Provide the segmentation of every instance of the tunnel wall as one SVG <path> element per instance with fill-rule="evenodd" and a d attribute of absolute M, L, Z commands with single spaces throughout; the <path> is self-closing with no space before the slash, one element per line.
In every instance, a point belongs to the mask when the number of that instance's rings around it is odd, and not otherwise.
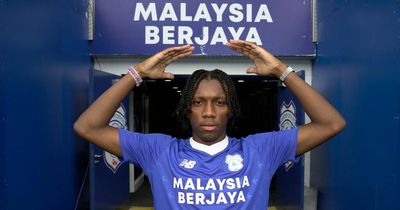
<path fill-rule="evenodd" d="M 344 131 L 332 140 L 311 153 L 311 186 L 318 189 L 318 209 L 338 209 L 342 210 L 351 209 L 397 209 L 400 192 L 400 168 L 398 167 L 400 159 L 400 70 L 400 1 L 389 1 L 359 0 L 353 1 L 339 0 L 318 1 L 318 36 L 317 57 L 313 66 L 313 86 L 317 89 L 330 101 L 334 104 L 347 120 L 347 125 Z"/>
<path fill-rule="evenodd" d="M 1 182 L 0 191 L 0 209 L 61 209 L 70 210 L 80 205 L 86 205 L 84 199 L 77 201 L 80 192 L 88 161 L 88 145 L 74 134 L 72 126 L 74 121 L 88 104 L 88 71 L 91 66 L 89 54 L 89 43 L 85 38 L 85 13 L 87 1 L 55 1 L 51 0 L 25 1 L 2 0 L 0 4 L 0 142 L 0 178 Z"/>

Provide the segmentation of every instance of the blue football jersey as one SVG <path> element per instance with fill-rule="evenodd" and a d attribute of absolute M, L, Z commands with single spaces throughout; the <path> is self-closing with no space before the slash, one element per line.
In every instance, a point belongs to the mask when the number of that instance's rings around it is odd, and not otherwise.
<path fill-rule="evenodd" d="M 124 160 L 139 165 L 144 171 L 149 179 L 153 193 L 155 209 L 163 210 L 168 209 L 174 210 L 183 209 L 234 209 L 253 210 L 267 209 L 268 203 L 270 181 L 279 166 L 288 161 L 296 161 L 295 155 L 297 143 L 297 127 L 291 130 L 254 134 L 241 139 L 229 138 L 228 146 L 222 151 L 213 155 L 192 148 L 188 140 L 177 139 L 163 134 L 142 134 L 120 129 L 119 131 L 121 148 Z"/>

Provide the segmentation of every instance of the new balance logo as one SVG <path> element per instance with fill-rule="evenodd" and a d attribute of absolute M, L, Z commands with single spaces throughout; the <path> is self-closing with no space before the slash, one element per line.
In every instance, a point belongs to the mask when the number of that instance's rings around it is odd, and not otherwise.
<path fill-rule="evenodd" d="M 197 161 L 190 161 L 186 159 L 185 159 L 178 165 L 185 168 L 191 169 L 195 166 L 196 162 Z"/>

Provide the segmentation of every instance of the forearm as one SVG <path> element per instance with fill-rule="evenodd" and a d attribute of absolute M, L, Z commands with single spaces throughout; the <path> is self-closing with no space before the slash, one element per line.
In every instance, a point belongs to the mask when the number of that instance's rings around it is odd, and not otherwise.
<path fill-rule="evenodd" d="M 308 151 L 326 141 L 330 138 L 335 135 L 343 129 L 345 125 L 345 121 L 332 105 L 331 105 L 315 90 L 295 74 L 290 72 L 284 80 L 284 82 L 289 89 L 299 101 L 301 105 L 310 118 L 312 122 L 305 125 L 300 126 L 298 134 L 298 142 L 296 150 L 296 154 L 302 154 Z M 230 40 L 227 46 L 231 49 L 242 53 L 251 59 L 256 66 L 247 69 L 247 73 L 253 73 L 264 76 L 269 75 L 273 75 L 279 78 L 286 69 L 288 67 L 269 52 L 258 46 L 253 43 L 240 40 Z"/>
<path fill-rule="evenodd" d="M 307 114 L 310 118 L 312 122 L 317 124 L 335 126 L 342 127 L 342 124 L 344 124 L 344 120 L 342 117 L 331 104 L 327 101 L 313 88 L 309 85 L 302 79 L 294 73 L 290 73 L 286 78 L 284 82 L 287 87 L 299 101 L 302 107 Z M 286 64 L 280 68 L 279 73 L 283 72 L 286 68 Z"/>
<path fill-rule="evenodd" d="M 284 82 L 289 89 L 299 101 L 302 107 L 311 119 L 311 122 L 305 125 L 300 126 L 298 136 L 298 144 L 296 150 L 296 154 L 299 155 L 311 150 L 312 149 L 323 143 L 340 132 L 346 124 L 343 118 L 330 103 L 323 98 L 319 93 L 294 73 L 290 73 L 286 78 Z"/>
<path fill-rule="evenodd" d="M 189 45 L 184 46 L 168 48 L 148 58 L 134 67 L 136 68 L 129 69 L 129 73 L 122 78 L 115 84 L 102 94 L 77 120 L 74 125 L 74 129 L 80 136 L 103 149 L 108 151 L 122 158 L 122 153 L 121 149 L 118 129 L 109 126 L 109 122 L 122 101 L 129 93 L 136 84 L 136 80 L 139 84 L 142 78 L 159 79 L 173 79 L 173 74 L 169 72 L 165 72 L 165 67 L 172 62 L 190 55 L 194 48 Z"/>
<path fill-rule="evenodd" d="M 129 93 L 135 85 L 135 82 L 132 77 L 128 74 L 127 74 L 106 91 L 97 99 L 92 103 L 89 107 L 78 119 L 75 123 L 74 127 L 81 135 L 89 130 L 91 130 L 99 128 L 103 128 L 108 126 L 110 120 L 119 106 L 122 101 Z"/>

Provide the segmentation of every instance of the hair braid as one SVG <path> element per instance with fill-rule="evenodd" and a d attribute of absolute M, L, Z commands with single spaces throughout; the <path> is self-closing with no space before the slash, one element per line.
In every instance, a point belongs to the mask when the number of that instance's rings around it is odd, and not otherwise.
<path fill-rule="evenodd" d="M 175 114 L 178 122 L 185 136 L 190 136 L 192 131 L 189 120 L 187 116 L 191 111 L 191 105 L 194 94 L 200 82 L 205 79 L 209 80 L 214 79 L 218 80 L 220 82 L 225 94 L 227 98 L 228 111 L 228 118 L 227 133 L 229 134 L 234 125 L 236 119 L 240 117 L 241 113 L 236 91 L 234 83 L 232 79 L 224 72 L 218 69 L 210 71 L 202 69 L 195 71 L 187 80 L 181 96 L 180 100 L 177 105 L 177 108 Z"/>

